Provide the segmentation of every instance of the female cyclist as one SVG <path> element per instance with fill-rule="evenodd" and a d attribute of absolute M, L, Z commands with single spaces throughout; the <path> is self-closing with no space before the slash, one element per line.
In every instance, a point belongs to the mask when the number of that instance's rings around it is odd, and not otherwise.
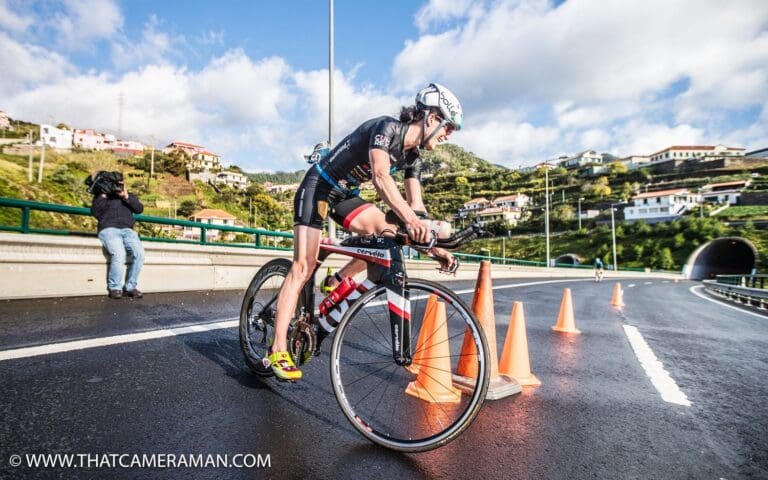
<path fill-rule="evenodd" d="M 420 149 L 432 150 L 462 126 L 463 112 L 457 97 L 445 87 L 433 83 L 418 92 L 414 105 L 402 108 L 398 119 L 387 116 L 377 117 L 365 122 L 335 146 L 326 157 L 320 160 L 308 170 L 295 196 L 294 203 L 294 250 L 293 263 L 278 296 L 274 339 L 269 357 L 275 376 L 281 380 L 299 380 L 303 374 L 294 364 L 287 350 L 287 331 L 303 285 L 311 279 L 316 265 L 324 220 L 329 217 L 351 232 L 364 235 L 398 230 L 380 209 L 358 197 L 360 183 L 371 180 L 379 195 L 405 225 L 409 235 L 416 242 L 425 243 L 429 242 L 429 230 L 420 217 L 426 216 L 420 181 L 422 162 L 419 156 Z M 352 276 L 366 268 L 363 260 L 352 260 L 329 282 L 336 283 L 343 277 Z M 454 258 L 449 252 L 435 247 L 431 253 L 447 268 L 453 264 Z M 401 169 L 404 173 L 405 199 L 401 194 L 391 174 Z"/>

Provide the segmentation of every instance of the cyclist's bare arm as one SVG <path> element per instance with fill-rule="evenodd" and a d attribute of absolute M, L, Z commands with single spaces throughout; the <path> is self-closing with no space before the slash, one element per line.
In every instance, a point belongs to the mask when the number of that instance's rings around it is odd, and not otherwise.
<path fill-rule="evenodd" d="M 377 149 L 371 149 L 369 153 L 372 171 L 373 174 L 372 179 L 374 185 L 382 199 L 404 222 L 411 237 L 418 242 L 425 243 L 429 241 L 429 233 L 427 227 L 419 219 L 412 208 L 408 204 L 401 194 L 394 180 L 390 174 L 390 162 L 389 155 L 384 151 Z"/>
<path fill-rule="evenodd" d="M 406 178 L 404 182 L 405 192 L 407 202 L 414 211 L 426 212 L 426 208 L 423 202 L 422 187 L 418 179 L 414 178 Z"/>

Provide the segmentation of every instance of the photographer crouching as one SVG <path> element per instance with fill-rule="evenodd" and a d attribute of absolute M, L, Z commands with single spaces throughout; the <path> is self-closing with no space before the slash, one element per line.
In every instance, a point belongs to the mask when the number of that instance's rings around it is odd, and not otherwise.
<path fill-rule="evenodd" d="M 138 235 L 133 229 L 135 222 L 133 215 L 142 213 L 144 208 L 136 196 L 128 193 L 121 173 L 100 171 L 86 180 L 89 192 L 94 195 L 90 213 L 98 219 L 98 236 L 108 256 L 107 285 L 110 299 L 119 299 L 125 296 L 133 298 L 140 298 L 144 295 L 136 288 L 139 274 L 144 262 L 144 250 Z M 124 284 L 124 265 L 128 254 L 131 258 Z"/>

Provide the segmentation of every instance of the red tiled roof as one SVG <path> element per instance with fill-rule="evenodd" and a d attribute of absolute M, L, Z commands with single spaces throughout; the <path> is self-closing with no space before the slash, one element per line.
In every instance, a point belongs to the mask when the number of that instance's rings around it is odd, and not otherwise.
<path fill-rule="evenodd" d="M 652 198 L 659 197 L 681 194 L 685 193 L 686 194 L 691 193 L 686 189 L 671 189 L 659 191 L 642 193 L 635 196 L 634 199 Z"/>
<path fill-rule="evenodd" d="M 732 186 L 745 185 L 749 182 L 746 180 L 738 180 L 740 181 L 735 181 L 719 183 L 711 184 L 706 185 L 705 187 L 713 188 L 718 187 L 725 187 Z"/>
<path fill-rule="evenodd" d="M 232 215 L 225 211 L 217 209 L 204 209 L 197 212 L 192 215 L 193 218 L 201 218 L 208 219 L 212 218 L 221 219 L 235 219 L 236 217 Z"/>

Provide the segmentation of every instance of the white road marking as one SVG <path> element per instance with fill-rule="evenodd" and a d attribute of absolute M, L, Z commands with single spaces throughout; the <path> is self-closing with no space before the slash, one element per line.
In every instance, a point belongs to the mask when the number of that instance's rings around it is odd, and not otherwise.
<path fill-rule="evenodd" d="M 663 365 L 657 358 L 637 328 L 629 325 L 623 326 L 626 335 L 638 359 L 654 386 L 661 395 L 662 399 L 667 402 L 685 406 L 692 406 L 686 395 L 682 392 L 666 370 Z"/>
<path fill-rule="evenodd" d="M 746 314 L 754 316 L 760 318 L 766 318 L 766 315 L 763 315 L 743 309 L 737 307 L 717 300 L 709 297 L 697 291 L 705 288 L 702 286 L 693 286 L 689 288 L 689 291 L 699 297 L 709 301 L 720 305 L 740 312 Z"/>
<path fill-rule="evenodd" d="M 632 288 L 636 286 L 635 284 L 630 284 L 629 283 L 628 288 Z"/>
<path fill-rule="evenodd" d="M 654 282 L 644 282 L 645 285 L 650 285 Z"/>
<path fill-rule="evenodd" d="M 238 326 L 238 318 L 229 318 L 209 323 L 189 325 L 167 329 L 163 329 L 104 337 L 58 343 L 0 351 L 0 361 L 66 352 L 119 344 L 128 343 L 181 335 L 231 328 Z"/>
<path fill-rule="evenodd" d="M 164 329 L 97 338 L 65 342 L 0 351 L 0 361 L 66 352 L 111 345 L 149 340 L 187 334 L 196 333 L 228 328 L 234 328 L 238 326 L 238 317 L 207 323 L 189 325 L 168 329 Z M 495 290 L 514 288 L 544 284 L 584 281 L 594 281 L 590 278 L 578 279 L 548 280 L 491 287 Z M 474 292 L 474 288 L 454 292 L 459 295 Z M 416 300 L 427 296 L 419 296 L 410 300 Z M 386 300 L 378 303 L 386 305 Z"/>

